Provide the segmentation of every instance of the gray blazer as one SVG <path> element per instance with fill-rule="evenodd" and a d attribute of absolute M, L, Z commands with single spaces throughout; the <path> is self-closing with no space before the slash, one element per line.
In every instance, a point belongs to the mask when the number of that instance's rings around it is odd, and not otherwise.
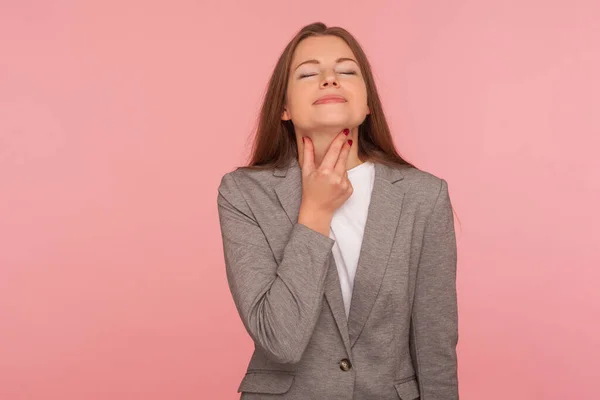
<path fill-rule="evenodd" d="M 295 158 L 289 167 L 259 171 L 237 169 L 224 175 L 218 189 L 218 207 L 227 277 L 233 299 L 245 328 L 255 343 L 255 349 L 238 390 L 242 399 L 338 400 L 455 400 L 459 398 L 457 372 L 458 317 L 456 287 L 456 245 L 453 216 L 447 182 L 429 173 L 410 167 L 391 167 L 375 162 L 375 180 L 354 284 L 349 318 L 345 313 L 334 257 L 331 251 L 334 240 L 297 222 L 302 192 L 301 170 Z"/>

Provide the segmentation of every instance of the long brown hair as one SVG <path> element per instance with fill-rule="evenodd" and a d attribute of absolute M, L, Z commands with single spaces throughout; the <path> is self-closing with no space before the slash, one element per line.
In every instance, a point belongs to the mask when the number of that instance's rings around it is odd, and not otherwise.
<path fill-rule="evenodd" d="M 258 120 L 257 127 L 249 163 L 242 168 L 262 169 L 286 167 L 292 158 L 298 158 L 298 149 L 296 143 L 295 130 L 291 120 L 285 121 L 281 120 L 287 88 L 290 66 L 295 49 L 301 41 L 309 37 L 331 35 L 339 37 L 346 42 L 356 57 L 366 84 L 368 105 L 370 112 L 358 129 L 358 157 L 363 161 L 374 161 L 393 166 L 414 166 L 399 155 L 394 146 L 392 137 L 383 110 L 369 63 L 365 54 L 358 42 L 348 31 L 340 27 L 327 27 L 324 23 L 316 22 L 303 27 L 286 46 L 278 61 L 270 78 Z"/>

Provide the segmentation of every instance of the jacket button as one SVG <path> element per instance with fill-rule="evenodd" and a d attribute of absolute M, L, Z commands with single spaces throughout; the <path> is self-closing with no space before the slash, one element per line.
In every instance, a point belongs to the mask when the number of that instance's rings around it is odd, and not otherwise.
<path fill-rule="evenodd" d="M 341 370 L 346 371 L 350 370 L 352 367 L 352 366 L 351 362 L 347 359 L 343 359 L 339 361 L 340 368 Z"/>

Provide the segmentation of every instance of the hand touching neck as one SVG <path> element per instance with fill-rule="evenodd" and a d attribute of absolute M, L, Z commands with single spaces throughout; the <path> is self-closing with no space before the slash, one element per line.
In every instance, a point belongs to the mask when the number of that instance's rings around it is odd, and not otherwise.
<path fill-rule="evenodd" d="M 298 149 L 298 162 L 301 168 L 303 164 L 303 155 L 304 151 L 302 137 L 304 136 L 309 137 L 312 141 L 314 149 L 314 155 L 315 167 L 319 166 L 330 145 L 333 140 L 340 132 L 337 128 L 335 130 L 331 130 L 315 132 L 316 131 L 306 132 L 296 131 L 296 137 Z M 352 128 L 347 138 L 348 139 L 353 141 L 347 161 L 346 166 L 346 171 L 363 163 L 358 156 L 358 128 Z"/>

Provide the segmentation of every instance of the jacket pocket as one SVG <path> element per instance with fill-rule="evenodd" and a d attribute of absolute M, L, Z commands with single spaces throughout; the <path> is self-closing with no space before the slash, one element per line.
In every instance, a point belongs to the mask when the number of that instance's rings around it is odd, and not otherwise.
<path fill-rule="evenodd" d="M 414 400 L 419 398 L 420 394 L 417 382 L 414 376 L 413 377 L 401 380 L 394 384 L 394 386 L 400 399 L 403 400 Z"/>
<path fill-rule="evenodd" d="M 241 382 L 237 391 L 240 392 L 258 393 L 273 394 L 282 394 L 287 392 L 291 387 L 295 377 L 294 377 L 293 373 L 282 371 L 253 371 L 251 372 L 247 372 Z"/>

